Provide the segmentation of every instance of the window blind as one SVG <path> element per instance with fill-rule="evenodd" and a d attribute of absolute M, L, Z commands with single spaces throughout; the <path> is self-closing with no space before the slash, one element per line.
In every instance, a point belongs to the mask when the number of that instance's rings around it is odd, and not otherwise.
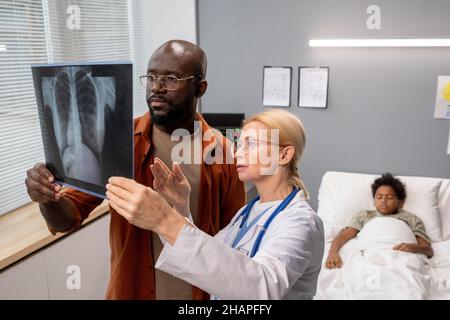
<path fill-rule="evenodd" d="M 24 185 L 27 170 L 35 163 L 43 160 L 43 151 L 38 118 L 36 108 L 30 65 L 36 63 L 47 63 L 47 52 L 42 1 L 24 0 L 0 0 L 0 129 L 0 214 L 10 211 L 30 201 Z"/>
<path fill-rule="evenodd" d="M 132 52 L 131 50 L 133 65 L 133 93 L 134 115 L 139 116 L 148 111 L 148 107 L 145 95 L 145 90 L 141 85 L 139 81 L 139 75 L 146 74 L 149 59 L 152 53 L 152 48 L 148 30 L 150 29 L 148 16 L 146 14 L 148 11 L 148 3 L 144 0 L 129 0 L 129 11 L 130 21 L 133 21 L 130 38 L 132 43 L 131 44 Z"/>
<path fill-rule="evenodd" d="M 67 0 L 43 0 L 46 16 L 45 23 L 49 55 L 49 62 L 53 63 L 79 61 L 107 61 L 130 60 L 130 32 L 128 14 L 128 0 L 98 0 L 94 1 L 88 0 L 79 1 Z M 79 24 L 74 26 L 71 16 L 77 13 L 69 9 L 75 7 L 79 8 L 78 14 L 80 18 Z"/>

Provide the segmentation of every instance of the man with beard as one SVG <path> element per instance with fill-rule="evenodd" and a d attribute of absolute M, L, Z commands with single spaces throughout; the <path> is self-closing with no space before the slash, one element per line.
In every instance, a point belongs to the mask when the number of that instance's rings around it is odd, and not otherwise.
<path fill-rule="evenodd" d="M 196 111 L 197 99 L 203 96 L 207 88 L 206 73 L 206 57 L 202 49 L 187 41 L 173 40 L 164 44 L 155 51 L 149 61 L 147 73 L 139 78 L 145 87 L 149 112 L 134 120 L 134 169 L 136 181 L 149 187 L 154 187 L 151 166 L 157 157 L 170 167 L 177 168 L 172 161 L 172 150 L 179 141 L 172 141 L 171 135 L 174 130 L 181 129 L 186 133 L 182 138 L 192 142 L 188 145 L 195 146 L 196 139 L 200 139 L 202 148 L 200 158 L 204 159 L 202 150 L 210 150 L 214 153 L 226 154 L 230 144 L 224 137 L 214 134 L 206 138 L 202 137 L 203 133 L 211 131 L 208 125 Z M 111 256 L 111 275 L 106 295 L 108 299 L 204 299 L 208 296 L 199 289 L 160 271 L 153 268 L 163 246 L 157 235 L 130 224 L 110 207 L 111 217 L 110 234 Z M 238 179 L 235 163 L 194 161 L 195 154 L 191 154 L 191 160 L 181 164 L 181 168 L 189 180 L 192 187 L 190 207 L 193 220 L 202 230 L 212 235 L 228 224 L 235 212 L 245 204 L 244 186 Z M 93 209 L 103 200 L 73 189 L 62 190 L 44 164 L 40 163 L 27 171 L 26 188 L 31 199 L 39 203 L 41 212 L 51 232 L 69 232 L 79 227 Z"/>

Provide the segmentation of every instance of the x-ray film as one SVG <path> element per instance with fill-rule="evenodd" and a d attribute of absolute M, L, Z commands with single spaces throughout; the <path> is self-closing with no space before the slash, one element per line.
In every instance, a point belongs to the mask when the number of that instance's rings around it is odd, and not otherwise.
<path fill-rule="evenodd" d="M 105 198 L 105 186 L 110 176 L 120 176 L 133 178 L 133 122 L 132 99 L 132 65 L 128 63 L 94 63 L 90 64 L 38 65 L 32 66 L 32 70 L 46 163 L 58 182 L 96 196 Z"/>

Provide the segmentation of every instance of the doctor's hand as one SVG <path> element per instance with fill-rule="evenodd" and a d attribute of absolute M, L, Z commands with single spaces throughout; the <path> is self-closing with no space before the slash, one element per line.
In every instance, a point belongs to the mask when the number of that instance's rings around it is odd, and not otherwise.
<path fill-rule="evenodd" d="M 172 172 L 159 158 L 155 158 L 154 163 L 150 167 L 154 177 L 153 186 L 154 190 L 158 192 L 166 201 L 173 205 L 178 212 L 187 217 L 190 212 L 190 199 L 191 187 L 188 181 L 182 172 L 180 165 L 178 163 L 174 162 L 172 166 Z"/>
<path fill-rule="evenodd" d="M 140 228 L 153 231 L 164 237 L 170 244 L 174 244 L 177 237 L 180 231 L 187 221 L 156 192 L 150 188 L 138 183 L 133 180 L 121 177 L 111 177 L 108 181 L 106 194 L 110 205 L 114 209 L 130 223 Z"/>
<path fill-rule="evenodd" d="M 335 252 L 330 252 L 325 263 L 326 268 L 331 269 L 337 268 L 341 268 L 342 266 L 342 261 L 339 254 Z"/>

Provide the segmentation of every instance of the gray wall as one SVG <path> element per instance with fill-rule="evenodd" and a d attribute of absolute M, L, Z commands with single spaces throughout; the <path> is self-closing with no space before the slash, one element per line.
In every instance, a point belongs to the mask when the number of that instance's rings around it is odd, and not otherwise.
<path fill-rule="evenodd" d="M 437 75 L 450 75 L 450 48 L 308 48 L 308 40 L 312 38 L 346 38 L 407 37 L 450 38 L 450 0 L 427 1 L 423 0 L 347 0 L 343 1 L 323 0 L 312 1 L 300 0 L 198 0 L 199 42 L 208 55 L 208 71 L 209 89 L 202 102 L 202 112 L 244 112 L 249 115 L 266 109 L 262 106 L 262 69 L 264 65 L 286 65 L 294 67 L 291 106 L 289 110 L 301 118 L 307 130 L 307 145 L 300 169 L 302 175 L 312 194 L 311 204 L 317 208 L 317 193 L 322 175 L 328 170 L 337 170 L 375 174 L 389 171 L 395 174 L 440 177 L 450 178 L 450 156 L 446 154 L 450 121 L 433 119 L 437 80 Z M 330 79 L 327 109 L 298 108 L 298 66 L 322 65 L 330 67 Z M 374 3 L 381 7 L 382 30 L 371 31 L 366 28 L 366 7 Z"/>

